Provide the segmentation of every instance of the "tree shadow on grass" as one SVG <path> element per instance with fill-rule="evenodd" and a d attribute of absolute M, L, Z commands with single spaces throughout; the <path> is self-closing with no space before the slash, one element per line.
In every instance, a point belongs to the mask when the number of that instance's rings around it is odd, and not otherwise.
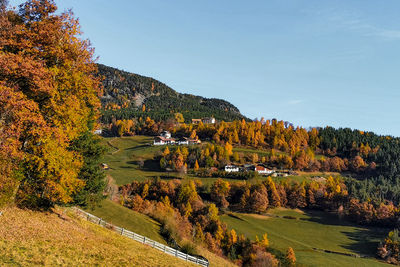
<path fill-rule="evenodd" d="M 382 240 L 390 230 L 389 228 L 374 227 L 370 226 L 365 226 L 354 223 L 348 220 L 348 219 L 333 212 L 327 212 L 315 210 L 303 210 L 305 215 L 306 215 L 310 218 L 300 218 L 300 220 L 308 221 L 317 223 L 325 225 L 340 226 L 344 226 L 353 227 L 347 231 L 341 231 L 341 233 L 347 236 L 349 240 L 354 241 L 349 244 L 339 245 L 342 247 L 362 256 L 364 255 L 372 257 L 375 257 L 376 253 L 376 250 L 380 240 Z"/>
<path fill-rule="evenodd" d="M 234 215 L 236 214 L 231 213 L 227 213 L 228 216 L 233 218 L 236 219 L 240 220 L 241 221 L 246 221 L 244 219 L 240 218 L 241 217 Z"/>
<path fill-rule="evenodd" d="M 133 151 L 143 149 L 141 148 L 145 148 L 152 147 L 148 144 L 141 144 L 139 145 L 127 148 L 125 150 Z"/>
<path fill-rule="evenodd" d="M 162 172 L 164 171 L 160 168 L 159 161 L 151 159 L 147 159 L 149 160 L 139 160 L 127 161 L 127 164 L 139 166 L 137 167 L 144 171 L 149 171 Z"/>
<path fill-rule="evenodd" d="M 300 218 L 300 220 L 313 222 L 326 225 L 341 226 L 359 226 L 355 224 L 346 219 L 342 216 L 339 216 L 337 213 L 318 210 L 313 210 L 303 209 L 304 215 L 308 216 L 308 218 Z"/>
<path fill-rule="evenodd" d="M 161 180 L 162 179 L 165 180 L 169 180 L 182 179 L 182 178 L 175 175 L 171 175 L 173 174 L 169 175 L 168 174 L 166 175 L 159 176 Z"/>
<path fill-rule="evenodd" d="M 345 234 L 348 238 L 354 242 L 350 244 L 342 245 L 341 247 L 352 251 L 362 256 L 364 255 L 372 257 L 375 257 L 379 243 L 385 236 L 389 230 L 389 229 L 384 230 L 383 228 L 376 229 L 374 228 L 364 228 L 360 229 L 356 229 L 355 231 L 342 231 L 341 233 Z"/>

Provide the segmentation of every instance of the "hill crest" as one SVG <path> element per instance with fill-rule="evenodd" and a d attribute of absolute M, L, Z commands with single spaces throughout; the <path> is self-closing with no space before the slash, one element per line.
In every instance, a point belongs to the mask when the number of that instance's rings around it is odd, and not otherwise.
<path fill-rule="evenodd" d="M 99 75 L 103 77 L 103 84 L 104 90 L 103 94 L 100 98 L 102 106 L 105 110 L 109 110 L 113 105 L 118 107 L 118 109 L 134 111 L 140 111 L 145 106 L 146 111 L 156 113 L 169 114 L 170 117 L 177 112 L 182 113 L 186 121 L 190 121 L 193 118 L 197 118 L 213 116 L 218 120 L 222 120 L 229 121 L 237 119 L 248 119 L 242 115 L 237 107 L 225 100 L 214 98 L 207 98 L 190 94 L 180 93 L 176 91 L 167 85 L 153 78 L 140 75 L 128 72 L 104 65 L 98 64 Z M 118 117 L 118 111 L 114 115 Z"/>

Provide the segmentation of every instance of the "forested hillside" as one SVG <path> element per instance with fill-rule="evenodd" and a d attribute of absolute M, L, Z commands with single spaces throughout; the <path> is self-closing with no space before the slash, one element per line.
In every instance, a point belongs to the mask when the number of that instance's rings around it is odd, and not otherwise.
<path fill-rule="evenodd" d="M 240 113 L 239 109 L 230 103 L 224 100 L 212 98 L 206 98 L 189 94 L 182 94 L 177 92 L 163 83 L 152 78 L 139 75 L 123 71 L 100 64 L 98 64 L 99 74 L 103 78 L 104 93 L 101 99 L 103 110 L 102 120 L 106 123 L 111 122 L 112 118 L 119 119 L 130 119 L 134 117 L 148 116 L 156 120 L 165 120 L 174 117 L 174 113 L 181 113 L 187 122 L 194 118 L 199 118 L 212 116 L 219 120 L 231 121 L 235 119 L 239 119 L 246 118 Z"/>

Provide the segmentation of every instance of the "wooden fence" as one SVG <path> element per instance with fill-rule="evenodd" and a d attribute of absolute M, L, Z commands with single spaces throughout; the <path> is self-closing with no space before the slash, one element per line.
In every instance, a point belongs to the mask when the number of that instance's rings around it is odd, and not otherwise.
<path fill-rule="evenodd" d="M 146 237 L 130 231 L 120 227 L 116 226 L 105 221 L 100 218 L 93 215 L 78 208 L 74 207 L 74 209 L 78 215 L 86 219 L 91 222 L 95 223 L 101 226 L 114 231 L 122 235 L 139 242 L 148 245 L 165 253 L 174 256 L 183 260 L 187 261 L 203 266 L 208 267 L 209 265 L 208 260 L 189 255 L 178 250 L 165 245 Z"/>

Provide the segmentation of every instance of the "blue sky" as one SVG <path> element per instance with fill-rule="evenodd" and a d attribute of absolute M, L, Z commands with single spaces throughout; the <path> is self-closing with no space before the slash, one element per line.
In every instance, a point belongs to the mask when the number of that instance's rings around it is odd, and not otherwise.
<path fill-rule="evenodd" d="M 127 0 L 60 0 L 56 2 L 61 10 L 71 8 L 80 21 L 85 38 L 89 38 L 96 50 L 100 63 L 158 79 L 180 92 L 225 99 L 237 106 L 243 114 L 251 118 L 262 117 L 286 120 L 302 126 L 321 126 L 348 127 L 396 136 L 400 136 L 400 115 L 398 104 L 400 97 L 400 0 L 389 0 L 382 2 L 366 0 L 345 1 L 295 0 L 256 1 L 212 0 L 195 1 L 161 0 L 145 0 L 141 1 Z M 12 0 L 13 5 L 23 1 Z"/>

